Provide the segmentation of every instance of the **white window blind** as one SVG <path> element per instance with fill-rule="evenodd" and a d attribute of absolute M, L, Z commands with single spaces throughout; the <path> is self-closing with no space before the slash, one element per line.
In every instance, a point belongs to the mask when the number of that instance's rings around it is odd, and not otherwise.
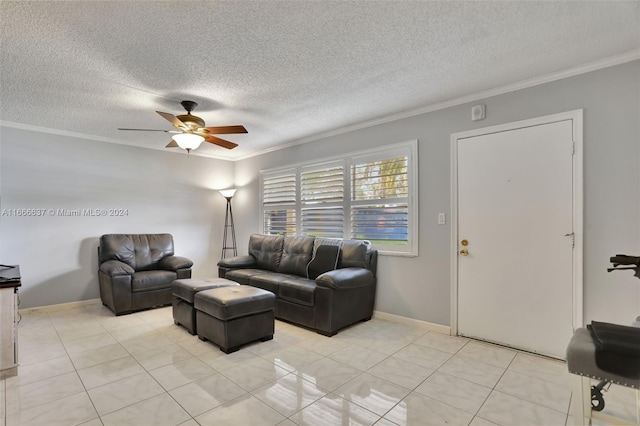
<path fill-rule="evenodd" d="M 300 235 L 369 240 L 381 254 L 417 255 L 417 214 L 418 192 L 415 166 L 417 159 L 417 140 L 348 155 L 339 159 L 330 159 L 308 163 L 285 169 L 262 171 L 261 176 L 263 232 L 267 234 Z"/>
<path fill-rule="evenodd" d="M 297 201 L 296 175 L 295 170 L 276 174 L 263 176 L 262 192 L 263 212 L 263 229 L 265 234 L 278 235 L 296 235 L 296 199 Z"/>
<path fill-rule="evenodd" d="M 302 235 L 322 237 L 334 237 L 341 238 L 344 233 L 344 165 L 342 161 L 314 166 L 302 167 L 301 172 L 301 231 Z"/>

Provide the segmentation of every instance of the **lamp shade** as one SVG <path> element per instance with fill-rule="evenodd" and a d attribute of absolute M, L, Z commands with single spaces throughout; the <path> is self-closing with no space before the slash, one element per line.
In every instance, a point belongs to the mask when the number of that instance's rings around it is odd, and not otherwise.
<path fill-rule="evenodd" d="M 181 133 L 179 134 L 175 134 L 172 138 L 178 145 L 181 148 L 189 151 L 195 149 L 197 149 L 204 140 L 202 136 L 190 133 Z"/>
<path fill-rule="evenodd" d="M 232 189 L 221 190 L 219 191 L 222 196 L 226 198 L 232 198 L 237 190 L 236 188 L 230 188 Z"/>

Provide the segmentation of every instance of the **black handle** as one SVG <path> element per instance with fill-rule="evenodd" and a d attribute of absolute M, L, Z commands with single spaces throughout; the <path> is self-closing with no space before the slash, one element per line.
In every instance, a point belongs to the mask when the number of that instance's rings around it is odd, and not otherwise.
<path fill-rule="evenodd" d="M 632 256 L 621 254 L 617 254 L 610 258 L 610 262 L 616 267 L 620 265 L 634 265 L 639 268 L 640 264 L 640 257 L 636 256 Z"/>

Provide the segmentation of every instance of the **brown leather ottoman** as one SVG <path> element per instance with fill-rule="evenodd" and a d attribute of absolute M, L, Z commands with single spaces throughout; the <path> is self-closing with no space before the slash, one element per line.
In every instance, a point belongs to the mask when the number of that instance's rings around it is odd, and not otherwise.
<path fill-rule="evenodd" d="M 265 341 L 273 339 L 274 324 L 275 295 L 271 292 L 250 286 L 241 285 L 233 287 L 226 287 L 200 291 L 194 296 L 194 306 L 196 310 L 197 331 L 198 337 L 202 340 L 209 340 L 219 346 L 221 350 L 227 354 L 238 350 L 240 346 L 257 340 Z"/>
<path fill-rule="evenodd" d="M 222 278 L 207 278 L 203 279 L 181 279 L 173 281 L 172 286 L 172 293 L 173 297 L 172 301 L 174 324 L 183 326 L 193 335 L 197 334 L 196 313 L 194 306 L 194 295 L 200 291 L 217 288 L 232 286 L 238 286 L 238 283 Z"/>

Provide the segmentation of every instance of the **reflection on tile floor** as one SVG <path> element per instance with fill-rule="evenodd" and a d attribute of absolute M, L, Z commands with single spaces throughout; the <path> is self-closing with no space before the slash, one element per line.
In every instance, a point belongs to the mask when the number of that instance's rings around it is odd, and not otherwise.
<path fill-rule="evenodd" d="M 473 425 L 566 425 L 571 397 L 568 374 L 564 363 L 476 341 L 429 332 L 419 327 L 377 319 L 351 327 L 330 338 L 277 320 L 274 340 L 247 345 L 238 352 L 227 356 L 214 345 L 200 340 L 174 324 L 170 306 L 117 317 L 97 302 L 58 310 L 48 308 L 25 313 L 19 327 L 20 361 L 19 376 L 0 381 L 0 426 L 37 425 L 287 425 Z M 613 414 L 634 418 L 634 394 L 625 389 L 612 387 L 605 399 Z"/>

